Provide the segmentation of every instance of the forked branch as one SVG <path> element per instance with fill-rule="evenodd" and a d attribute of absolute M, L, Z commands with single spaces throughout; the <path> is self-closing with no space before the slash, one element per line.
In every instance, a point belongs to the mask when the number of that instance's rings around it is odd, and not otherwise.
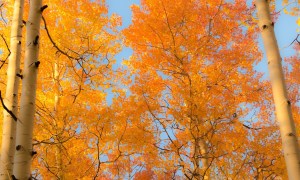
<path fill-rule="evenodd" d="M 2 64 L 0 66 L 0 70 L 2 68 L 9 56 L 10 56 L 11 52 L 10 50 L 7 42 L 3 35 L 2 34 L 0 35 L 4 42 L 9 53 L 4 60 L 1 60 Z"/>

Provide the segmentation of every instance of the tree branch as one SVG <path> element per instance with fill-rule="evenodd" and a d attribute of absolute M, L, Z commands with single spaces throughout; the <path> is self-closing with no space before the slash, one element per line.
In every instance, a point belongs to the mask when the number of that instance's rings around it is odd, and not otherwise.
<path fill-rule="evenodd" d="M 255 130 L 259 130 L 263 128 L 254 128 L 244 124 L 242 124 L 245 128 Z"/>
<path fill-rule="evenodd" d="M 289 47 L 295 42 L 299 43 L 297 44 L 300 45 L 300 40 L 299 42 L 298 38 L 300 35 L 299 33 L 294 40 L 288 45 L 280 49 L 281 50 Z"/>
<path fill-rule="evenodd" d="M 9 53 L 6 58 L 2 61 L 2 64 L 0 66 L 0 70 L 2 68 L 9 56 L 10 56 L 11 52 L 10 50 L 7 42 L 2 33 L 1 35 L 0 35 L 4 42 Z"/>
<path fill-rule="evenodd" d="M 0 92 L 0 97 L 1 103 L 3 107 L 12 117 L 16 122 L 18 119 L 11 110 L 8 109 L 4 103 L 3 100 L 1 93 L 1 89 Z"/>

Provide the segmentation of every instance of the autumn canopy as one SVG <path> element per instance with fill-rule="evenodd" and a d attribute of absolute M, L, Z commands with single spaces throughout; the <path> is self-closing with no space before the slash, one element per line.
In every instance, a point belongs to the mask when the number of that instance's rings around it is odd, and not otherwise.
<path fill-rule="evenodd" d="M 300 179 L 300 160 L 297 134 L 300 114 L 299 97 L 300 80 L 299 51 L 299 43 L 298 36 L 289 47 L 294 49 L 295 55 L 281 60 L 274 32 L 274 25 L 281 12 L 275 12 L 275 1 L 256 0 L 253 4 L 243 0 L 228 1 L 224 0 L 141 0 L 140 4 L 131 6 L 132 22 L 127 28 L 121 28 L 123 18 L 117 14 L 108 14 L 109 7 L 104 0 L 30 0 L 0 1 L 0 83 L 0 99 L 3 112 L 0 116 L 2 123 L 0 165 L 0 179 L 133 179 L 296 179 Z M 284 12 L 292 16 L 297 16 L 298 9 L 294 2 L 283 1 Z M 256 70 L 261 61 L 267 61 L 270 74 L 267 79 L 264 73 Z M 131 57 L 122 59 L 117 56 L 124 48 L 132 49 Z M 259 37 L 265 42 L 259 44 Z"/>

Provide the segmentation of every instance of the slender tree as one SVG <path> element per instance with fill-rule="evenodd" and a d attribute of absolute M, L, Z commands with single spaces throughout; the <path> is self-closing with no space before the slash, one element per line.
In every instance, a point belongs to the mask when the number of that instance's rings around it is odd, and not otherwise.
<path fill-rule="evenodd" d="M 10 111 L 16 116 L 18 109 L 18 94 L 20 74 L 20 62 L 21 50 L 22 28 L 22 21 L 24 5 L 24 0 L 15 0 L 14 5 L 14 9 L 11 30 L 10 50 L 11 52 L 9 59 L 7 73 L 7 82 L 5 100 L 5 104 Z M 5 109 L 4 111 L 2 141 L 0 168 L 1 166 L 0 175 L 0 179 L 9 179 L 10 175 L 12 174 L 15 143 L 16 122 L 14 118 Z"/>
<path fill-rule="evenodd" d="M 17 122 L 16 145 L 16 150 L 14 160 L 14 165 L 13 176 L 18 179 L 26 179 L 30 178 L 30 174 L 31 158 L 35 153 L 32 147 L 33 119 L 34 120 L 35 109 L 36 87 L 37 73 L 40 62 L 38 59 L 39 41 L 40 23 L 41 19 L 41 15 L 43 11 L 47 6 L 42 6 L 42 0 L 36 0 L 34 1 L 30 1 L 29 19 L 28 19 L 26 27 L 26 42 L 25 57 L 23 79 L 21 99 L 20 106 L 20 114 L 19 119 L 21 119 Z"/>
<path fill-rule="evenodd" d="M 54 120 L 56 128 L 58 125 L 56 122 L 57 116 L 58 118 L 59 110 L 59 102 L 60 98 L 59 96 L 60 92 L 59 87 L 59 66 L 57 58 L 54 64 L 54 78 L 53 76 L 55 90 L 54 103 L 55 120 Z M 63 147 L 61 142 L 56 145 L 56 161 L 58 169 L 58 175 L 57 175 L 59 179 L 64 179 L 63 172 L 63 164 L 62 153 L 62 149 Z M 61 137 L 59 136 L 58 135 L 59 142 L 60 142 Z"/>
<path fill-rule="evenodd" d="M 256 5 L 258 13 L 259 23 L 268 61 L 268 65 L 272 87 L 273 95 L 275 106 L 277 120 L 279 124 L 281 137 L 285 160 L 287 168 L 288 174 L 289 179 L 300 179 L 300 162 L 299 149 L 295 127 L 291 111 L 291 103 L 288 99 L 284 77 L 282 67 L 280 54 L 275 35 L 274 30 L 274 24 L 271 19 L 270 14 L 268 1 L 264 0 L 257 0 Z"/>

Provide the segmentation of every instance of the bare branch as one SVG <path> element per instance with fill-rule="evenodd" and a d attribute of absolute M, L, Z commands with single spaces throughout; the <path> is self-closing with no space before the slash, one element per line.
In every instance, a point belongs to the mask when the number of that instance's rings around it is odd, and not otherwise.
<path fill-rule="evenodd" d="M 295 42 L 297 42 L 299 46 L 300 44 L 300 40 L 299 42 L 298 38 L 300 35 L 299 33 L 294 40 L 288 45 L 280 49 L 281 50 L 282 50 L 289 47 Z"/>
<path fill-rule="evenodd" d="M 68 54 L 57 46 L 57 45 L 52 38 L 52 36 L 50 34 L 49 30 L 47 26 L 46 20 L 45 19 L 43 15 L 42 18 L 42 19 L 45 26 L 45 29 L 49 39 L 55 48 L 62 54 L 71 59 L 75 59 L 77 60 L 79 59 Z"/>
<path fill-rule="evenodd" d="M 10 56 L 11 52 L 10 50 L 7 42 L 6 39 L 5 39 L 3 34 L 0 35 L 4 42 L 9 53 L 5 59 L 3 60 L 1 65 L 0 66 L 0 70 L 2 68 L 9 56 Z"/>
<path fill-rule="evenodd" d="M 254 128 L 244 124 L 242 124 L 245 128 L 255 130 L 259 130 L 263 128 Z"/>
<path fill-rule="evenodd" d="M 1 93 L 1 89 L 0 92 L 0 97 L 1 103 L 3 107 L 12 117 L 16 122 L 18 119 L 11 110 L 8 109 L 4 103 L 3 100 Z"/>

